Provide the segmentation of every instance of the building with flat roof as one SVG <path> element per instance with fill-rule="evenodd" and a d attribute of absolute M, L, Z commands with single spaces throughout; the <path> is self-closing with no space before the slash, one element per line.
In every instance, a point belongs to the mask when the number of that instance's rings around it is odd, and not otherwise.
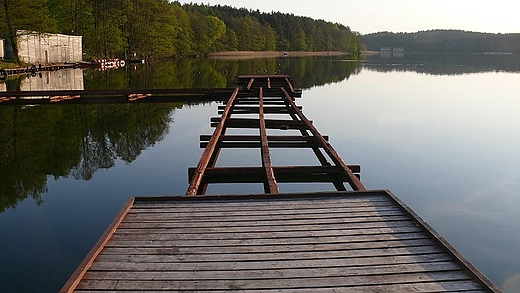
<path fill-rule="evenodd" d="M 18 56 L 21 61 L 30 64 L 34 64 L 38 63 L 43 64 L 73 63 L 82 61 L 82 36 L 43 33 L 22 31 L 18 31 Z"/>

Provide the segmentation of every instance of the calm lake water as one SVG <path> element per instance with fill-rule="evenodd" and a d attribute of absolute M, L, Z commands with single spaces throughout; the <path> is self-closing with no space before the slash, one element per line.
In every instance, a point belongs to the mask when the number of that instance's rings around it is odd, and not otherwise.
<path fill-rule="evenodd" d="M 520 292 L 520 99 L 520 56 L 460 55 L 407 55 L 403 58 L 381 58 L 377 56 L 358 61 L 337 57 L 291 58 L 228 61 L 187 59 L 151 66 L 131 65 L 124 69 L 108 71 L 77 70 L 63 71 L 30 78 L 23 77 L 0 85 L 0 89 L 84 89 L 215 87 L 233 86 L 236 74 L 272 73 L 278 71 L 291 75 L 297 86 L 304 89 L 302 98 L 298 100 L 305 114 L 322 133 L 330 136 L 330 142 L 346 162 L 362 165 L 362 181 L 368 189 L 389 189 L 410 206 L 488 277 L 506 292 Z M 3 292 L 57 292 L 131 195 L 183 195 L 188 187 L 187 168 L 196 166 L 202 151 L 199 147 L 199 134 L 212 134 L 209 118 L 217 115 L 217 103 L 189 104 L 167 104 L 39 106 L 35 107 L 0 106 L 0 232 L 2 243 L 0 254 L 0 281 Z M 234 166 L 260 163 L 259 154 L 241 150 L 222 153 L 221 159 Z M 313 163 L 303 151 L 273 152 L 273 165 L 285 165 L 297 158 L 304 164 Z M 262 192 L 262 186 L 222 185 L 207 190 L 213 194 Z M 281 187 L 282 191 L 333 190 L 332 185 L 285 185 Z"/>

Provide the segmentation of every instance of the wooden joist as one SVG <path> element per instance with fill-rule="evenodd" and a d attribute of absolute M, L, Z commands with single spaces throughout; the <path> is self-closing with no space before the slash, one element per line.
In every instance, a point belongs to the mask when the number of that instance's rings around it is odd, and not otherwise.
<path fill-rule="evenodd" d="M 342 175 L 342 171 L 338 168 L 334 166 L 275 166 L 272 168 L 277 182 L 284 183 L 322 182 L 332 182 L 335 180 L 340 180 L 343 182 L 348 182 Z M 263 183 L 265 178 L 262 167 L 223 167 L 221 168 L 206 168 L 204 180 L 207 183 Z M 354 174 L 359 174 L 361 170 L 360 165 L 348 165 Z M 188 168 L 188 180 L 191 181 L 196 168 Z"/>
<path fill-rule="evenodd" d="M 186 195 L 195 195 L 198 193 L 201 182 L 204 175 L 205 170 L 210 164 L 211 159 L 215 151 L 216 146 L 221 133 L 225 132 L 225 124 L 227 119 L 231 113 L 231 109 L 235 99 L 238 93 L 238 87 L 232 95 L 229 100 L 228 104 L 220 121 L 216 127 L 212 137 L 209 142 L 200 160 L 190 185 L 187 190 Z"/>

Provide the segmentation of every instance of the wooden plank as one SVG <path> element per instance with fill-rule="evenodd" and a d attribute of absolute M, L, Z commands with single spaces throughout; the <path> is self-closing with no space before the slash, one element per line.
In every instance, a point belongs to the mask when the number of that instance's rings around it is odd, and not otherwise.
<path fill-rule="evenodd" d="M 265 119 L 265 124 L 267 129 L 306 129 L 306 124 L 300 121 L 286 120 Z M 228 118 L 225 125 L 229 128 L 259 128 L 260 123 L 259 119 L 245 118 Z M 220 121 L 220 117 L 214 117 L 210 119 L 212 121 L 211 126 L 213 127 L 217 126 Z"/>
<path fill-rule="evenodd" d="M 278 225 L 250 226 L 210 226 L 206 225 L 200 226 L 193 226 L 188 229 L 182 225 L 176 226 L 172 224 L 168 227 L 156 227 L 155 223 L 148 226 L 139 224 L 135 225 L 132 223 L 122 223 L 118 229 L 123 233 L 138 233 L 143 230 L 147 233 L 178 234 L 221 233 L 271 232 L 311 230 L 321 231 L 324 230 L 337 230 L 337 225 L 323 224 L 291 225 Z M 397 221 L 385 223 L 386 222 L 351 223 L 341 229 L 346 230 L 352 230 L 352 233 L 378 234 L 389 233 L 389 229 L 398 233 L 417 232 L 417 228 L 411 221 Z"/>
<path fill-rule="evenodd" d="M 283 100 L 269 100 L 263 99 L 265 108 L 264 109 L 264 113 L 268 113 L 267 110 L 272 110 L 274 114 L 275 113 L 285 111 L 287 111 L 287 108 L 283 102 Z M 260 104 L 256 101 L 250 105 L 242 105 L 242 102 L 236 103 L 233 111 L 242 110 L 247 111 L 255 111 L 257 114 L 259 109 L 258 104 Z M 225 105 L 219 105 L 217 110 L 225 110 Z M 275 106 L 269 106 L 271 102 L 276 102 L 279 101 Z M 302 110 L 302 106 L 300 105 L 297 107 L 301 110 Z M 248 100 L 249 103 L 252 100 Z"/>
<path fill-rule="evenodd" d="M 165 246 L 161 247 L 153 246 L 142 247 L 126 246 L 122 243 L 119 245 L 107 245 L 102 254 L 109 255 L 154 255 L 177 254 L 190 254 L 223 253 L 231 251 L 234 253 L 274 253 L 297 252 L 327 251 L 350 250 L 384 248 L 396 248 L 414 246 L 427 246 L 433 244 L 432 239 L 425 239 L 413 239 L 397 240 L 381 241 L 366 243 L 336 243 L 316 245 L 312 244 L 284 245 L 262 246 L 239 246 L 226 249 L 225 247 L 205 246 L 186 247 L 172 246 Z"/>
<path fill-rule="evenodd" d="M 92 267 L 92 271 L 114 271 L 118 270 L 147 271 L 187 271 L 206 270 L 217 271 L 233 269 L 234 270 L 259 270 L 282 269 L 314 268 L 333 267 L 351 267 L 368 266 L 387 265 L 440 262 L 453 260 L 445 253 L 434 253 L 430 254 L 420 254 L 381 256 L 353 258 L 319 259 L 311 259 L 301 260 L 297 259 L 291 260 L 283 260 L 273 261 L 257 260 L 246 262 L 222 261 L 224 262 L 196 262 L 174 263 L 142 263 L 120 262 L 96 261 Z"/>
<path fill-rule="evenodd" d="M 299 141 L 310 142 L 318 140 L 314 136 L 310 136 L 304 137 L 305 136 L 285 135 L 268 135 L 267 138 L 269 142 L 290 142 Z M 260 141 L 261 139 L 259 135 L 221 135 L 220 140 L 221 142 L 228 141 L 240 142 L 253 141 Z M 211 135 L 200 135 L 200 140 L 205 142 L 211 140 Z M 323 136 L 324 139 L 328 141 L 330 137 L 326 136 Z"/>
<path fill-rule="evenodd" d="M 384 195 L 389 191 L 383 190 L 375 190 L 358 193 L 325 191 L 310 193 L 294 193 L 279 195 L 280 196 L 265 194 L 225 195 L 226 202 L 221 201 L 224 197 L 216 195 L 207 195 L 203 196 L 186 198 L 185 196 L 176 196 L 140 197 L 136 199 L 140 207 L 144 207 L 148 205 L 163 204 L 167 205 L 172 204 L 179 207 L 208 207 L 212 206 L 227 207 L 247 206 L 252 207 L 262 207 L 285 206 L 289 205 L 298 206 L 330 204 L 342 204 L 350 206 L 361 205 L 374 205 L 386 204 L 395 205 L 395 201 Z"/>
<path fill-rule="evenodd" d="M 284 182 L 297 182 L 306 176 L 315 176 L 324 175 L 325 181 L 329 182 L 332 180 L 329 175 L 342 175 L 342 171 L 335 166 L 282 166 L 278 167 L 272 167 L 276 178 L 281 178 L 277 181 Z M 205 175 L 206 175 L 205 180 L 208 182 L 241 182 L 241 177 L 246 177 L 242 180 L 246 182 L 262 182 L 263 168 L 259 167 L 227 167 L 223 168 L 206 168 Z M 347 165 L 354 173 L 358 173 L 361 171 L 359 165 Z M 196 168 L 188 168 L 188 178 L 190 182 Z"/>
<path fill-rule="evenodd" d="M 292 83 L 289 79 L 289 77 L 286 77 L 285 80 L 287 85 L 291 92 L 295 92 L 295 90 Z M 282 89 L 283 91 L 283 88 Z"/>
<path fill-rule="evenodd" d="M 234 92 L 230 98 L 224 114 L 222 116 L 222 120 L 217 126 L 214 131 L 213 137 L 207 147 L 204 151 L 202 155 L 194 175 L 186 193 L 186 195 L 196 195 L 200 186 L 205 170 L 209 163 L 218 141 L 219 137 L 223 130 L 227 118 L 230 114 L 231 109 L 234 101 L 238 93 L 238 87 Z"/>
<path fill-rule="evenodd" d="M 438 292 L 448 292 L 455 293 L 453 292 L 475 293 L 490 292 L 486 290 L 479 290 L 474 288 L 481 288 L 478 284 L 470 283 L 463 281 L 446 281 L 441 284 L 431 283 L 394 284 L 357 287 L 355 288 L 355 292 L 361 292 L 359 293 L 370 292 L 423 292 L 427 293 Z M 283 292 L 288 293 L 296 292 L 299 293 L 321 293 L 325 292 L 328 293 L 336 291 L 335 288 L 327 287 L 322 288 L 311 288 L 283 289 Z M 275 292 L 279 293 L 281 289 L 262 289 L 261 291 L 249 290 L 246 291 L 242 290 L 232 290 L 235 292 L 255 292 L 270 293 Z M 229 293 L 229 290 L 211 290 L 212 293 Z M 146 293 L 163 293 L 165 291 L 147 290 Z M 82 290 L 83 293 L 99 293 L 99 291 Z M 191 292 L 207 292 L 207 290 L 197 291 L 192 290 Z M 131 292 L 135 293 L 143 291 L 124 291 L 127 292 Z"/>
<path fill-rule="evenodd" d="M 278 186 L 273 169 L 271 161 L 271 156 L 270 154 L 264 115 L 263 94 L 263 88 L 260 88 L 259 99 L 260 99 L 259 104 L 260 135 L 261 139 L 261 146 L 260 148 L 261 152 L 262 166 L 264 170 L 266 178 L 266 182 L 264 184 L 264 189 L 265 193 L 278 194 L 279 192 Z"/>
<path fill-rule="evenodd" d="M 202 246 L 223 246 L 246 246 L 269 245 L 285 245 L 308 244 L 340 243 L 355 242 L 362 242 L 385 241 L 411 239 L 424 239 L 424 234 L 418 233 L 398 233 L 394 234 L 370 235 L 321 236 L 272 238 L 226 239 L 196 239 L 192 233 L 180 240 L 179 234 L 173 235 L 165 235 L 163 236 L 154 234 L 149 236 L 153 239 L 144 239 L 137 234 L 129 234 L 124 236 L 118 235 L 114 235 L 111 245 L 116 246 L 125 246 L 158 247 L 168 245 L 191 247 Z M 420 253 L 430 253 L 439 252 L 435 247 L 431 247 L 432 250 L 425 250 Z M 375 251 L 370 251 L 370 253 L 375 253 Z M 187 239 L 191 237 L 195 239 Z M 406 252 L 403 249 L 402 253 Z"/>
<path fill-rule="evenodd" d="M 295 214 L 312 214 L 316 213 L 323 214 L 329 213 L 330 209 L 339 209 L 345 213 L 359 213 L 381 211 L 402 211 L 401 207 L 391 206 L 382 206 L 377 208 L 374 206 L 346 207 L 323 207 L 319 206 L 313 207 L 303 207 L 300 209 L 280 207 L 276 209 L 259 210 L 251 209 L 251 208 L 239 211 L 231 209 L 223 209 L 216 207 L 209 209 L 205 209 L 201 210 L 192 208 L 190 209 L 179 209 L 168 207 L 155 206 L 154 208 L 139 208 L 132 209 L 129 213 L 130 215 L 139 214 L 162 214 L 166 215 L 170 214 L 182 216 L 187 216 L 194 215 L 205 216 L 209 215 L 212 217 L 219 216 L 233 216 L 242 215 L 246 213 L 250 215 L 270 215 L 283 213 L 284 215 Z"/>
<path fill-rule="evenodd" d="M 206 196 L 186 198 L 182 196 L 176 197 L 144 197 L 136 199 L 139 204 L 134 207 L 135 211 L 139 211 L 143 209 L 170 208 L 178 210 L 182 209 L 206 211 L 206 209 L 222 211 L 228 210 L 235 211 L 236 209 L 265 211 L 276 210 L 296 210 L 319 209 L 338 209 L 349 210 L 353 208 L 371 208 L 376 209 L 387 206 L 391 206 L 395 207 L 395 203 L 388 198 L 380 195 L 364 193 L 360 196 L 348 193 L 336 193 L 342 196 L 335 199 L 330 197 L 331 192 L 320 192 L 314 197 L 306 197 L 308 194 L 286 194 L 275 197 L 265 194 L 256 196 L 252 195 L 235 195 L 227 196 L 224 203 L 221 196 Z"/>
<path fill-rule="evenodd" d="M 190 213 L 166 213 L 162 214 L 152 213 L 134 213 L 127 215 L 127 222 L 138 221 L 155 221 L 159 220 L 164 221 L 177 221 L 181 222 L 185 221 L 198 222 L 216 221 L 223 222 L 248 221 L 266 221 L 289 220 L 312 219 L 320 220 L 325 219 L 344 218 L 344 219 L 377 218 L 383 219 L 387 217 L 405 216 L 406 214 L 402 211 L 398 209 L 396 210 L 375 211 L 354 213 L 355 212 L 329 211 L 331 212 L 310 211 L 306 213 L 298 213 L 298 212 L 279 214 L 280 213 L 268 213 L 256 215 L 249 212 L 239 212 L 233 213 L 225 212 L 218 214 Z"/>
<path fill-rule="evenodd" d="M 173 226 L 168 228 L 157 228 L 154 223 L 147 227 L 136 227 L 131 224 L 124 223 L 117 229 L 123 233 L 151 233 L 174 234 L 189 234 L 212 233 L 238 233 L 261 232 L 277 232 L 311 230 L 316 231 L 337 230 L 339 226 L 327 224 L 318 224 L 278 226 L 258 226 L 250 227 L 246 226 L 238 227 L 222 227 L 218 226 L 208 227 L 191 227 L 189 230 L 184 227 Z M 397 233 L 418 232 L 418 228 L 412 222 L 406 221 L 396 221 L 387 223 L 381 222 L 355 223 L 343 226 L 342 225 L 341 230 L 345 231 L 352 230 L 347 233 L 379 234 L 392 233 L 392 231 Z"/>
<path fill-rule="evenodd" d="M 196 225 L 207 225 L 216 224 L 224 226 L 245 226 L 249 225 L 253 226 L 262 225 L 281 225 L 285 222 L 289 225 L 312 223 L 334 223 L 344 224 L 368 222 L 378 222 L 399 221 L 408 219 L 406 215 L 393 215 L 373 217 L 350 217 L 346 218 L 339 215 L 337 216 L 326 217 L 320 218 L 308 219 L 304 217 L 294 217 L 290 219 L 270 218 L 264 218 L 242 219 L 240 223 L 236 222 L 236 220 L 228 218 L 224 219 L 206 219 L 202 218 L 192 219 L 176 219 L 170 220 L 166 219 L 152 220 L 141 219 L 134 217 L 129 217 L 126 222 L 127 223 L 137 222 L 138 223 L 150 223 L 159 222 L 165 224 L 172 223 L 176 223 L 187 226 L 190 222 Z"/>
<path fill-rule="evenodd" d="M 275 226 L 282 226 L 286 225 L 290 226 L 295 225 L 326 224 L 345 224 L 352 225 L 358 223 L 385 223 L 392 222 L 409 221 L 409 218 L 405 216 L 392 216 L 394 217 L 379 218 L 375 219 L 371 218 L 355 218 L 347 219 L 339 218 L 303 220 L 271 221 L 250 221 L 238 223 L 237 222 L 213 221 L 204 221 L 193 223 L 190 221 L 181 222 L 177 221 L 168 222 L 164 221 L 141 223 L 143 222 L 134 222 L 126 221 L 120 225 L 123 227 L 128 227 L 127 224 L 134 228 L 145 228 L 149 227 L 160 228 L 169 228 L 175 226 L 187 228 L 200 227 L 211 227 L 217 225 L 224 227 L 244 227 Z"/>
<path fill-rule="evenodd" d="M 132 280 L 84 280 L 78 288 L 82 288 L 88 286 L 88 288 L 101 290 L 106 289 L 129 290 L 138 290 L 144 287 L 151 289 L 174 290 L 194 290 L 215 289 L 219 290 L 240 289 L 271 289 L 290 288 L 349 287 L 353 287 L 369 285 L 380 285 L 408 283 L 425 283 L 447 281 L 459 281 L 463 280 L 472 281 L 466 273 L 455 271 L 443 272 L 416 273 L 389 275 L 353 276 L 346 276 L 319 278 L 320 277 L 306 278 L 255 280 L 208 280 L 204 283 L 199 280 L 188 280 L 176 281 L 162 280 L 158 281 Z"/>
<path fill-rule="evenodd" d="M 251 90 L 251 88 L 254 82 L 255 78 L 253 76 L 249 81 L 247 87 L 248 90 Z"/>
<path fill-rule="evenodd" d="M 276 205 L 271 202 L 271 204 L 260 204 L 260 202 L 251 201 L 251 204 L 245 205 L 230 201 L 228 205 L 222 205 L 207 203 L 202 201 L 196 202 L 188 202 L 185 204 L 178 201 L 178 204 L 172 203 L 159 203 L 151 202 L 139 204 L 132 209 L 131 213 L 145 211 L 160 209 L 168 209 L 181 212 L 192 211 L 206 211 L 210 212 L 215 211 L 235 211 L 238 207 L 246 211 L 267 211 L 302 210 L 337 208 L 348 210 L 360 210 L 373 209 L 396 208 L 388 201 L 383 201 L 365 202 L 361 201 L 343 202 L 330 201 L 328 202 L 320 202 L 311 200 L 296 204 L 293 202 L 285 200 L 279 200 Z"/>
<path fill-rule="evenodd" d="M 191 233 L 148 233 L 144 234 L 134 233 L 128 233 L 123 230 L 113 235 L 113 240 L 142 240 L 148 238 L 154 241 L 160 241 L 173 240 L 171 241 L 211 239 L 217 238 L 220 240 L 278 238 L 301 238 L 324 237 L 365 236 L 372 236 L 374 241 L 385 241 L 400 237 L 404 239 L 422 239 L 427 238 L 428 234 L 423 234 L 419 229 L 392 229 L 352 230 L 337 228 L 333 229 L 310 231 L 304 231 L 300 230 L 294 231 L 275 231 L 253 232 L 249 233 L 245 232 L 239 233 L 232 231 L 226 233 L 222 232 L 206 233 L 199 234 Z M 362 241 L 353 237 L 348 239 L 354 241 Z"/>
<path fill-rule="evenodd" d="M 307 148 L 320 147 L 320 145 L 316 142 L 273 142 L 269 143 L 269 148 Z M 220 148 L 261 148 L 262 146 L 261 142 L 220 142 L 219 145 Z M 200 142 L 200 148 L 204 148 L 209 144 L 205 142 Z"/>
<path fill-rule="evenodd" d="M 395 248 L 380 248 L 338 251 L 324 251 L 302 252 L 270 253 L 253 253 L 237 254 L 232 252 L 226 253 L 189 254 L 181 255 L 167 254 L 169 255 L 111 255 L 101 254 L 96 258 L 100 261 L 114 262 L 153 263 L 209 262 L 248 261 L 263 260 L 275 261 L 303 259 L 326 259 L 372 257 L 377 256 L 408 255 L 437 253 L 444 252 L 438 246 L 418 246 L 417 247 Z"/>
<path fill-rule="evenodd" d="M 135 226 L 131 224 L 124 224 L 125 226 L 119 228 L 118 232 L 125 234 L 134 234 L 145 233 L 152 234 L 156 233 L 165 234 L 197 234 L 206 233 L 210 234 L 219 233 L 234 233 L 235 235 L 243 233 L 264 233 L 268 232 L 275 233 L 283 232 L 304 231 L 308 230 L 319 231 L 338 230 L 338 227 L 334 225 L 312 225 L 290 226 L 286 227 L 282 226 L 275 226 L 271 229 L 267 226 L 245 227 L 195 227 L 188 229 L 183 227 L 157 228 L 152 223 L 151 227 Z M 395 226 L 388 227 L 379 222 L 363 223 L 356 225 L 350 225 L 341 229 L 345 235 L 364 235 L 381 234 L 404 233 L 413 233 L 421 231 L 419 228 L 413 226 L 413 224 L 403 222 L 396 222 Z M 406 223 L 401 226 L 398 225 L 401 223 Z"/>
<path fill-rule="evenodd" d="M 451 262 L 436 262 L 429 263 L 386 265 L 350 267 L 301 268 L 291 269 L 283 269 L 260 271 L 253 271 L 245 270 L 241 271 L 231 270 L 224 270 L 214 271 L 210 270 L 184 271 L 172 271 L 168 272 L 158 271 L 143 272 L 143 271 L 128 272 L 108 271 L 95 271 L 87 273 L 85 280 L 203 280 L 205 279 L 218 280 L 241 279 L 239 280 L 262 279 L 297 278 L 328 277 L 339 276 L 355 276 L 382 275 L 412 273 L 442 272 L 449 271 L 459 271 L 459 267 Z"/>

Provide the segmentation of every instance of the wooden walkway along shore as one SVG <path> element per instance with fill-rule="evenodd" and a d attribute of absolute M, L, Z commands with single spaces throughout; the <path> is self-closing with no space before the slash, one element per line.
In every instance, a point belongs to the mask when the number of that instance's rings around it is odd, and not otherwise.
<path fill-rule="evenodd" d="M 288 76 L 244 76 L 239 78 L 240 87 L 231 94 L 218 120 L 214 119 L 215 130 L 212 136 L 201 136 L 201 146 L 205 148 L 197 167 L 189 169 L 190 184 L 185 196 L 153 197 L 133 197 L 125 206 L 64 286 L 60 292 L 358 292 L 501 292 L 491 282 L 407 206 L 388 190 L 367 191 L 359 179 L 360 166 L 345 164 L 334 149 L 303 114 L 294 101 L 298 93 Z M 270 149 L 281 148 L 310 148 L 320 162 L 320 166 L 275 166 L 271 160 Z M 257 148 L 261 156 L 261 166 L 243 167 L 216 167 L 220 152 L 225 148 Z M 263 183 L 264 194 L 242 195 L 204 195 L 209 185 L 221 183 Z M 279 182 L 329 182 L 337 191 L 282 193 Z M 258 135 L 228 135 L 226 130 L 237 127 L 258 130 Z M 274 129 L 293 129 L 300 135 L 274 135 L 269 132 Z M 289 119 L 266 119 L 265 113 L 287 115 Z M 235 118 L 255 114 L 258 118 Z"/>
<path fill-rule="evenodd" d="M 0 106 L 17 105 L 32 105 L 97 104 L 142 103 L 153 103 L 211 101 L 226 101 L 234 90 L 233 88 L 189 88 L 187 89 L 154 89 L 132 90 L 63 90 L 41 91 L 18 91 L 0 92 Z"/>

